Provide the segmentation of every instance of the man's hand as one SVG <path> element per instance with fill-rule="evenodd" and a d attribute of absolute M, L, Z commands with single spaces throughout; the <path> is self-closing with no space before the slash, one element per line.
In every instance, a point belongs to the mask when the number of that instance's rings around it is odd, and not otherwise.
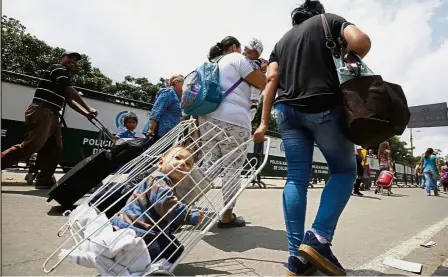
<path fill-rule="evenodd" d="M 269 127 L 264 124 L 260 124 L 260 125 L 254 133 L 253 138 L 254 138 L 254 142 L 259 143 L 265 142 L 264 141 L 264 137 L 266 132 L 268 128 Z"/>
<path fill-rule="evenodd" d="M 86 117 L 90 120 L 91 120 L 97 116 L 98 114 L 98 113 L 95 109 L 89 108 L 88 112 L 87 110 L 86 113 L 83 115 Z"/>
<path fill-rule="evenodd" d="M 94 115 L 92 116 L 97 117 L 98 115 L 98 111 L 96 109 L 90 108 L 89 109 L 89 114 Z"/>

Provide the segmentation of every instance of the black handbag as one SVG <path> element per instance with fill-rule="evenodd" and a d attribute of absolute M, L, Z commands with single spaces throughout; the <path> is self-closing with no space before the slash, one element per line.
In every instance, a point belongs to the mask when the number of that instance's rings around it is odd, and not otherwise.
<path fill-rule="evenodd" d="M 340 90 L 341 90 L 346 120 L 345 130 L 347 138 L 354 143 L 358 145 L 377 145 L 387 140 L 396 135 L 402 135 L 410 119 L 410 113 L 405 95 L 402 89 L 399 85 L 384 81 L 380 75 L 375 75 L 367 66 L 360 57 L 347 51 L 342 28 L 336 44 L 332 37 L 329 25 L 324 14 L 321 17 L 326 39 L 326 45 L 331 51 L 340 83 Z M 350 63 L 345 60 L 347 56 L 354 58 L 356 62 Z"/>

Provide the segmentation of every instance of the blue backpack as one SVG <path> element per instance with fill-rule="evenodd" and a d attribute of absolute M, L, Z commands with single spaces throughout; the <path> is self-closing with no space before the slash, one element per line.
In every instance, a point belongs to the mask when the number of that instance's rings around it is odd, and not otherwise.
<path fill-rule="evenodd" d="M 184 80 L 183 91 L 181 102 L 181 108 L 184 116 L 199 116 L 208 114 L 216 110 L 224 98 L 232 92 L 243 80 L 242 78 L 235 83 L 235 84 L 224 93 L 221 90 L 219 75 L 218 59 L 216 62 L 206 62 L 186 76 Z"/>

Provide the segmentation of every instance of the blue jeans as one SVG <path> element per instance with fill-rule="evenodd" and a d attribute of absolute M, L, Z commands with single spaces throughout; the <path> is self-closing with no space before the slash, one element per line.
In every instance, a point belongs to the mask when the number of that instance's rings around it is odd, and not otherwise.
<path fill-rule="evenodd" d="M 278 127 L 283 141 L 288 169 L 288 176 L 283 194 L 283 207 L 290 255 L 298 255 L 298 249 L 303 239 L 307 200 L 308 183 L 311 177 L 314 143 L 319 147 L 327 161 L 331 175 L 322 193 L 319 209 L 312 228 L 320 235 L 331 241 L 333 237 L 338 220 L 350 197 L 356 177 L 356 163 L 353 143 L 348 140 L 343 132 L 343 109 L 339 108 L 315 114 L 302 113 L 293 107 L 285 104 L 280 103 L 275 105 L 276 118 Z"/>
<path fill-rule="evenodd" d="M 425 179 L 426 191 L 429 195 L 431 191 L 431 188 L 436 196 L 438 194 L 437 181 L 437 173 L 436 173 L 432 171 L 425 171 L 423 172 Z"/>

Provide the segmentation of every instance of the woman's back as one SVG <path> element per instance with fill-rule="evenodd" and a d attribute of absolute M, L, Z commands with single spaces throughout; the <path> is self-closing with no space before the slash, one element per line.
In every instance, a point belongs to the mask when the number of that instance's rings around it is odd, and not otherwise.
<path fill-rule="evenodd" d="M 277 61 L 279 65 L 279 79 L 278 96 L 275 102 L 286 102 L 291 105 L 298 107 L 301 111 L 309 113 L 315 113 L 325 111 L 333 108 L 341 103 L 339 88 L 339 83 L 334 63 L 330 51 L 325 44 L 325 38 L 324 31 L 320 15 L 317 15 L 294 27 L 284 35 L 282 39 L 276 44 L 274 50 L 271 55 L 270 61 Z M 333 14 L 325 14 L 335 38 L 339 30 L 340 33 L 342 23 L 347 21 L 343 18 Z"/>
<path fill-rule="evenodd" d="M 428 157 L 425 157 L 423 154 L 423 171 L 428 170 L 436 172 L 438 172 L 436 162 L 437 157 L 436 155 L 432 155 Z"/>
<path fill-rule="evenodd" d="M 250 130 L 251 128 L 251 118 L 250 109 L 251 105 L 250 98 L 250 87 L 247 82 L 243 81 L 222 101 L 216 111 L 210 113 L 210 116 L 217 119 L 243 127 Z M 226 55 L 218 62 L 219 68 L 219 73 L 221 89 L 224 93 L 242 78 L 244 78 L 254 70 L 248 60 L 241 53 L 231 53 Z"/>

